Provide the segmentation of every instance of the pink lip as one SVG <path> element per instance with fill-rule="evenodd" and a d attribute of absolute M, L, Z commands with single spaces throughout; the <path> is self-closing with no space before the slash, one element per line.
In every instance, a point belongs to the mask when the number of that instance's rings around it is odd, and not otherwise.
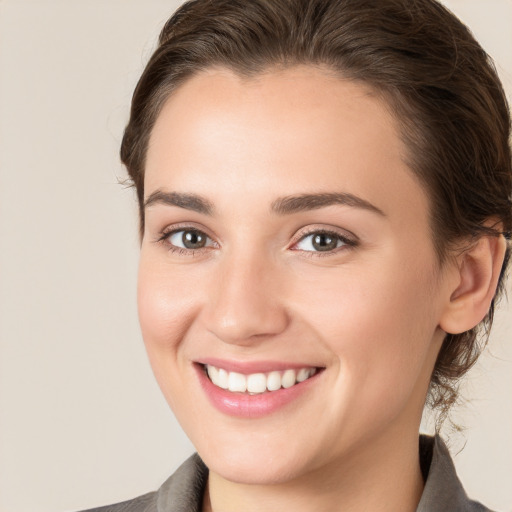
<path fill-rule="evenodd" d="M 308 391 L 315 383 L 319 377 L 323 372 L 320 371 L 308 379 L 289 388 L 280 390 L 253 395 L 242 393 L 235 393 L 219 388 L 212 383 L 206 374 L 202 365 L 196 364 L 195 366 L 201 387 L 205 392 L 212 405 L 221 412 L 228 415 L 243 418 L 259 418 L 271 414 L 294 401 Z M 257 364 L 258 369 L 254 373 L 262 371 L 262 366 Z M 271 369 L 278 370 L 274 364 Z M 227 370 L 226 366 L 218 365 Z M 253 373 L 252 369 L 251 371 L 243 373 Z"/>

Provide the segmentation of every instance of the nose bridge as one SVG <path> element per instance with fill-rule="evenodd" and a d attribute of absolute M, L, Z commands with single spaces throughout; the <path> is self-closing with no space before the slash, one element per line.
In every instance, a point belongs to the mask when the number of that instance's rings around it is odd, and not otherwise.
<path fill-rule="evenodd" d="M 282 290 L 280 286 L 280 273 L 275 261 L 259 252 L 250 251 L 233 251 L 221 259 L 215 281 L 215 291 L 210 298 L 208 307 L 207 324 L 208 329 L 220 339 L 226 342 L 244 344 L 253 342 L 255 337 L 265 335 L 270 336 L 282 332 L 286 327 L 288 320 L 283 301 Z"/>

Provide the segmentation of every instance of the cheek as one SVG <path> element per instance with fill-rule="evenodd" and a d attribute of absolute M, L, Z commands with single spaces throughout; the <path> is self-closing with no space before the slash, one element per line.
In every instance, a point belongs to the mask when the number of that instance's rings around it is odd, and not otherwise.
<path fill-rule="evenodd" d="M 164 349 L 172 346 L 176 321 L 176 301 L 164 281 L 160 280 L 153 272 L 148 272 L 143 269 L 139 270 L 138 297 L 138 304 L 139 318 L 144 341 L 149 351 L 153 349 Z"/>
<path fill-rule="evenodd" d="M 160 261 L 155 261 L 142 251 L 139 267 L 138 282 L 138 309 L 140 326 L 146 349 L 153 371 L 158 382 L 168 400 L 170 399 L 170 389 L 180 385 L 179 381 L 174 382 L 173 376 L 177 374 L 178 365 L 183 365 L 183 357 L 180 357 L 182 346 L 181 342 L 188 328 L 192 318 L 191 309 L 194 302 L 190 295 L 183 291 L 188 281 L 179 279 L 179 275 Z"/>
<path fill-rule="evenodd" d="M 184 275 L 180 277 L 180 273 L 160 261 L 156 260 L 142 251 L 139 267 L 138 280 L 138 309 L 140 323 L 144 340 L 149 350 L 171 350 L 178 343 L 187 326 L 190 316 L 190 310 L 194 302 L 191 292 L 194 288 Z"/>
<path fill-rule="evenodd" d="M 336 279 L 317 280 L 317 286 L 309 289 L 307 301 L 303 305 L 303 314 L 331 352 L 338 358 L 340 369 L 338 387 L 345 390 L 347 386 L 357 390 L 356 396 L 360 399 L 365 396 L 378 405 L 379 399 L 393 391 L 399 400 L 400 390 L 404 393 L 410 392 L 419 378 L 423 378 L 426 366 L 430 365 L 433 337 L 437 327 L 436 314 L 436 305 L 431 289 L 431 279 L 425 272 L 426 266 L 411 265 L 408 269 L 402 265 L 387 269 L 384 265 L 375 267 L 375 271 L 367 267 L 364 272 L 351 271 L 340 273 Z"/>

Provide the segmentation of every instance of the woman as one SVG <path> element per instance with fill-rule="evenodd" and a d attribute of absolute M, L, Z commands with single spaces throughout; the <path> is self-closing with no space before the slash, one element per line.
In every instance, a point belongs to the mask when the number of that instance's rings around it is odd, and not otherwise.
<path fill-rule="evenodd" d="M 507 238 L 512 226 L 511 201 L 510 117 L 503 90 L 485 52 L 456 18 L 434 0 L 197 0 L 184 4 L 163 28 L 159 45 L 136 87 L 120 154 L 139 194 L 141 247 L 138 300 L 141 328 L 154 373 L 166 399 L 198 451 L 157 492 L 100 510 L 123 511 L 341 510 L 418 511 L 489 510 L 466 497 L 441 438 L 417 437 L 425 402 L 438 411 L 441 422 L 456 399 L 456 382 L 478 357 L 477 333 L 488 331 L 508 260 Z"/>

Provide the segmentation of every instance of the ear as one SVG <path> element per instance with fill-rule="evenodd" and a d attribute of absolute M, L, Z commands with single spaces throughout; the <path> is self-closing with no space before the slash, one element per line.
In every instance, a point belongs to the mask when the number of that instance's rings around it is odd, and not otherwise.
<path fill-rule="evenodd" d="M 492 300 L 495 294 L 507 246 L 504 236 L 483 236 L 467 250 L 457 257 L 457 264 L 454 269 L 455 277 L 448 303 L 441 317 L 440 326 L 446 333 L 458 334 L 471 329 L 481 322 L 488 312 Z"/>

